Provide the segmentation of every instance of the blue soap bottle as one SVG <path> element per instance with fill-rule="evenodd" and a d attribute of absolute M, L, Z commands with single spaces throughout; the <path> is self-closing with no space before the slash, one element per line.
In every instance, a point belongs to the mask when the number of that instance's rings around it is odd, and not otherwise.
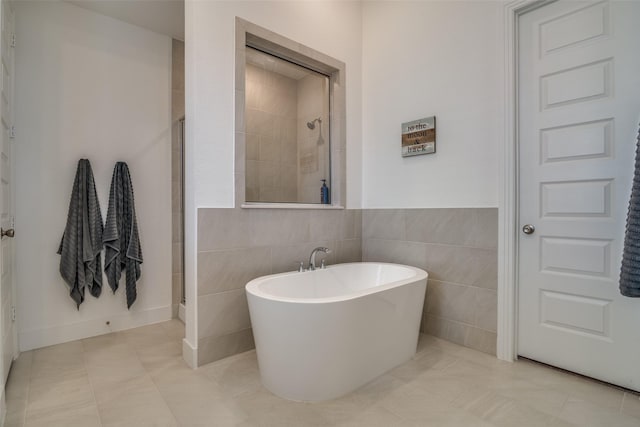
<path fill-rule="evenodd" d="M 322 183 L 321 190 L 321 203 L 324 204 L 329 204 L 329 189 L 326 184 L 326 179 L 322 179 L 323 185 Z"/>

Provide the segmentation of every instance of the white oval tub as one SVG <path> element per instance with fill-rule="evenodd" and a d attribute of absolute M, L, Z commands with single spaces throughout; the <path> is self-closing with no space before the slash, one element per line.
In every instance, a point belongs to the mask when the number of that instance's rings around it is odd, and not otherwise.
<path fill-rule="evenodd" d="M 335 265 L 314 271 L 282 273 L 258 278 L 248 282 L 246 289 L 261 378 L 264 386 L 279 397 L 299 401 L 320 401 L 336 398 L 356 389 L 391 369 L 409 360 L 416 351 L 428 273 L 417 268 L 396 264 L 374 263 L 351 263 Z"/>

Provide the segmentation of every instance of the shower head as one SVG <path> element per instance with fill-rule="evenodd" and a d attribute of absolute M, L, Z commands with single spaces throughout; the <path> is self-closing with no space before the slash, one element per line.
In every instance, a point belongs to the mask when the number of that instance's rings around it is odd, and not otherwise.
<path fill-rule="evenodd" d="M 312 130 L 315 129 L 315 123 L 317 122 L 321 124 L 322 121 L 321 118 L 317 118 L 312 121 L 308 122 L 307 123 L 307 127 Z"/>

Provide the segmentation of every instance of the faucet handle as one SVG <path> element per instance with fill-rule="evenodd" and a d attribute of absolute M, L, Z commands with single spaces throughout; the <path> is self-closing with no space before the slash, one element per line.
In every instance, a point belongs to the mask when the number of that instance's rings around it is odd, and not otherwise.
<path fill-rule="evenodd" d="M 325 263 L 325 259 L 324 258 L 321 260 L 321 264 L 320 268 L 322 269 L 325 269 L 326 267 Z"/>
<path fill-rule="evenodd" d="M 304 272 L 305 270 L 304 266 L 304 262 L 302 261 L 298 261 L 296 262 L 298 265 L 298 272 Z"/>

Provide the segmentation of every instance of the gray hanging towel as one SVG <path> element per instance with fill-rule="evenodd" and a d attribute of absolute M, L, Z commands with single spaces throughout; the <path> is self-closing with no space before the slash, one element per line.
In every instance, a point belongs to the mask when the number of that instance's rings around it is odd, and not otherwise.
<path fill-rule="evenodd" d="M 126 274 L 126 298 L 128 309 L 135 301 L 137 296 L 136 283 L 141 274 L 140 265 L 143 261 L 135 210 L 133 189 L 128 167 L 125 162 L 117 162 L 113 172 L 109 199 L 109 203 L 103 239 L 105 247 L 105 270 L 108 282 L 113 292 L 117 290 L 123 269 Z"/>
<path fill-rule="evenodd" d="M 101 256 L 103 233 L 103 223 L 90 161 L 86 159 L 79 159 L 69 206 L 67 222 L 57 253 L 61 255 L 60 266 L 60 273 L 70 289 L 70 296 L 76 303 L 78 310 L 80 305 L 84 301 L 85 285 L 89 288 L 90 293 L 95 297 L 100 297 L 102 285 L 102 273 Z"/>
<path fill-rule="evenodd" d="M 631 195 L 627 218 L 619 288 L 622 295 L 630 297 L 640 297 L 640 129 L 636 148 L 635 169 Z"/>

